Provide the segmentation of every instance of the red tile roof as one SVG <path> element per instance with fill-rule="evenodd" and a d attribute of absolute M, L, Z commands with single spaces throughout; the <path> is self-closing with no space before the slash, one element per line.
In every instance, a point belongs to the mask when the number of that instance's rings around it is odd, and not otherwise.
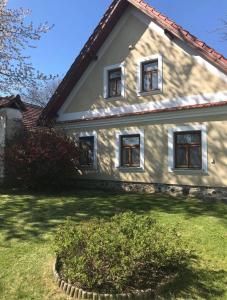
<path fill-rule="evenodd" d="M 54 118 L 60 108 L 67 98 L 73 88 L 79 80 L 90 63 L 97 58 L 96 56 L 98 51 L 109 34 L 122 15 L 130 3 L 149 16 L 168 33 L 168 32 L 173 36 L 185 41 L 190 45 L 198 50 L 202 56 L 215 65 L 226 74 L 227 72 L 227 60 L 224 56 L 208 46 L 205 42 L 201 41 L 170 19 L 159 12 L 154 8 L 146 3 L 142 0 L 114 0 L 109 7 L 98 25 L 75 60 L 54 94 L 45 108 L 41 116 L 42 119 Z"/>
<path fill-rule="evenodd" d="M 216 64 L 222 69 L 226 72 L 227 72 L 227 58 L 226 58 L 221 54 L 215 50 L 211 48 L 204 42 L 200 40 L 189 32 L 177 24 L 166 16 L 161 14 L 161 13 L 154 8 L 152 7 L 148 4 L 141 0 L 127 0 L 131 3 L 146 14 L 150 16 L 153 19 L 162 27 L 169 30 L 172 34 L 174 34 L 179 38 L 183 39 L 188 42 L 197 49 L 201 51 L 201 54 L 207 58 L 207 59 Z"/>
<path fill-rule="evenodd" d="M 13 96 L 0 97 L 0 109 L 3 108 L 12 108 L 19 109 L 22 113 L 24 126 L 27 128 L 31 128 L 37 126 L 37 122 L 42 112 L 43 108 L 37 105 L 32 104 L 23 102 L 20 97 L 20 95 L 15 95 L 17 96 L 11 95 Z"/>
<path fill-rule="evenodd" d="M 43 108 L 39 106 L 33 104 L 25 103 L 26 110 L 22 112 L 23 118 L 23 122 L 25 127 L 29 129 L 37 126 L 37 122 L 39 118 L 41 113 L 42 113 Z"/>

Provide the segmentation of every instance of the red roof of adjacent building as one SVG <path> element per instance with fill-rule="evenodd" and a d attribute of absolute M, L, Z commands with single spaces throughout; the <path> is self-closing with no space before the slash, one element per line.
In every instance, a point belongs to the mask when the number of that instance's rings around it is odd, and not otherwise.
<path fill-rule="evenodd" d="M 0 97 L 0 109 L 3 108 L 10 108 L 19 109 L 22 113 L 24 126 L 29 129 L 34 127 L 37 126 L 37 122 L 42 112 L 43 108 L 37 105 L 32 104 L 23 102 L 20 97 L 20 95 L 15 95 L 17 96 L 11 95 L 13 96 Z"/>
<path fill-rule="evenodd" d="M 21 110 L 25 110 L 25 106 L 23 102 L 21 100 L 20 95 L 12 95 L 10 96 L 0 97 L 0 108 L 16 108 Z"/>
<path fill-rule="evenodd" d="M 23 118 L 23 122 L 25 127 L 29 129 L 37 126 L 37 122 L 42 112 L 43 108 L 37 105 L 31 104 L 29 103 L 25 103 L 25 106 L 26 110 L 22 112 Z"/>
<path fill-rule="evenodd" d="M 91 62 L 97 58 L 97 53 L 100 48 L 130 3 L 131 4 L 147 15 L 151 17 L 151 19 L 164 29 L 166 34 L 178 39 L 185 41 L 192 47 L 198 50 L 202 56 L 221 70 L 226 74 L 227 72 L 227 59 L 221 54 L 196 37 L 167 17 L 159 12 L 153 7 L 149 5 L 142 0 L 114 0 L 109 7 L 101 20 L 77 57 L 44 110 L 41 116 L 43 119 L 56 117 L 58 111 L 67 98 L 73 88 L 79 80 Z"/>

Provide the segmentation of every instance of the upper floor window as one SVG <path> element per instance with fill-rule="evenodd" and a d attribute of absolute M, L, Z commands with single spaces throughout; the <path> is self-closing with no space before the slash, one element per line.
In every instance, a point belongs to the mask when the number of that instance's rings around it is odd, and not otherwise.
<path fill-rule="evenodd" d="M 103 95 L 105 99 L 115 99 L 113 98 L 119 99 L 119 97 L 124 97 L 124 88 L 125 90 L 124 84 L 125 80 L 124 71 L 124 63 L 120 63 L 122 64 L 119 64 L 108 66 L 104 68 L 104 95 Z"/>
<path fill-rule="evenodd" d="M 121 76 L 122 78 L 121 70 L 119 67 L 118 69 L 110 70 L 108 73 L 108 97 L 117 97 L 121 96 Z"/>
<path fill-rule="evenodd" d="M 160 55 L 154 55 L 149 57 L 141 58 L 138 63 L 138 73 L 137 88 L 137 92 L 138 96 L 142 95 L 144 93 L 154 93 L 161 92 L 162 90 L 163 73 L 162 70 L 162 56 Z"/>
<path fill-rule="evenodd" d="M 158 60 L 154 60 L 156 61 L 151 61 L 142 63 L 142 91 L 145 92 L 153 91 L 158 90 Z"/>
<path fill-rule="evenodd" d="M 175 142 L 175 168 L 197 169 L 201 169 L 202 165 L 201 140 L 201 131 L 194 131 L 190 132 L 175 132 L 174 136 Z"/>

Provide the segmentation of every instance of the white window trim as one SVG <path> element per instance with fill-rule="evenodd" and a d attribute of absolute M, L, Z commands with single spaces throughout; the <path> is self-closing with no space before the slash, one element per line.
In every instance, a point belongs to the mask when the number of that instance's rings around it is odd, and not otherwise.
<path fill-rule="evenodd" d="M 91 131 L 89 132 L 83 132 L 79 133 L 78 137 L 80 138 L 81 137 L 94 137 L 94 150 L 93 165 L 93 169 L 97 169 L 97 132 L 95 131 Z"/>
<path fill-rule="evenodd" d="M 198 172 L 207 173 L 208 171 L 208 157 L 207 150 L 208 152 L 207 141 L 207 126 L 205 125 L 190 125 L 188 126 L 179 126 L 172 128 L 171 127 L 168 131 L 168 170 L 170 173 L 182 171 L 191 173 L 194 172 Z M 201 170 L 183 169 L 175 169 L 174 166 L 174 133 L 177 132 L 183 132 L 186 131 L 201 131 L 202 154 L 202 166 Z"/>
<path fill-rule="evenodd" d="M 161 54 L 156 54 L 151 56 L 140 58 L 137 64 L 137 96 L 139 96 L 149 94 L 154 94 L 161 93 L 163 89 L 163 59 Z M 158 90 L 151 91 L 147 92 L 143 92 L 142 89 L 142 64 L 148 61 L 152 61 L 153 60 L 158 60 Z"/>
<path fill-rule="evenodd" d="M 125 62 L 121 62 L 123 63 L 107 66 L 104 68 L 104 72 L 103 76 L 104 80 L 104 86 L 103 95 L 104 99 L 109 100 L 119 99 L 119 97 L 109 97 L 108 92 L 109 88 L 108 87 L 108 72 L 112 70 L 120 68 L 121 70 L 121 95 L 120 97 L 124 98 L 125 96 Z"/>
<path fill-rule="evenodd" d="M 132 170 L 132 171 L 136 169 L 137 170 L 144 170 L 144 129 L 136 129 L 134 130 L 124 130 L 116 132 L 116 139 L 115 158 L 115 167 L 124 170 Z M 140 166 L 138 167 L 122 167 L 121 164 L 120 149 L 121 151 L 121 141 L 120 137 L 123 135 L 137 135 L 135 134 L 140 135 Z"/>

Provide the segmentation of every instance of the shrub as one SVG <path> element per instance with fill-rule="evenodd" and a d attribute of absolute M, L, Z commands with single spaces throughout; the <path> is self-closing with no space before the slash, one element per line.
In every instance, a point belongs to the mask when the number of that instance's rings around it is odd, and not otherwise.
<path fill-rule="evenodd" d="M 6 182 L 12 186 L 19 185 L 23 187 L 35 188 L 37 187 L 42 188 L 55 186 L 58 187 L 67 184 L 68 180 L 70 180 L 76 171 L 76 166 L 78 159 L 78 150 L 73 141 L 68 137 L 62 133 L 47 129 L 38 129 L 40 130 L 29 131 L 25 131 L 8 142 L 6 146 L 4 159 L 5 159 Z"/>
<path fill-rule="evenodd" d="M 59 270 L 62 277 L 67 280 L 68 279 L 79 287 L 89 291 L 95 291 L 103 293 L 118 293 L 141 289 L 156 288 L 159 283 L 176 274 L 179 270 L 187 265 L 190 261 L 191 253 L 175 228 L 171 228 L 157 223 L 150 215 L 144 215 L 140 216 L 132 213 L 125 213 L 113 217 L 108 221 L 96 219 L 84 222 L 78 225 L 69 221 L 59 227 L 55 237 L 55 247 L 56 253 L 59 258 Z"/>

